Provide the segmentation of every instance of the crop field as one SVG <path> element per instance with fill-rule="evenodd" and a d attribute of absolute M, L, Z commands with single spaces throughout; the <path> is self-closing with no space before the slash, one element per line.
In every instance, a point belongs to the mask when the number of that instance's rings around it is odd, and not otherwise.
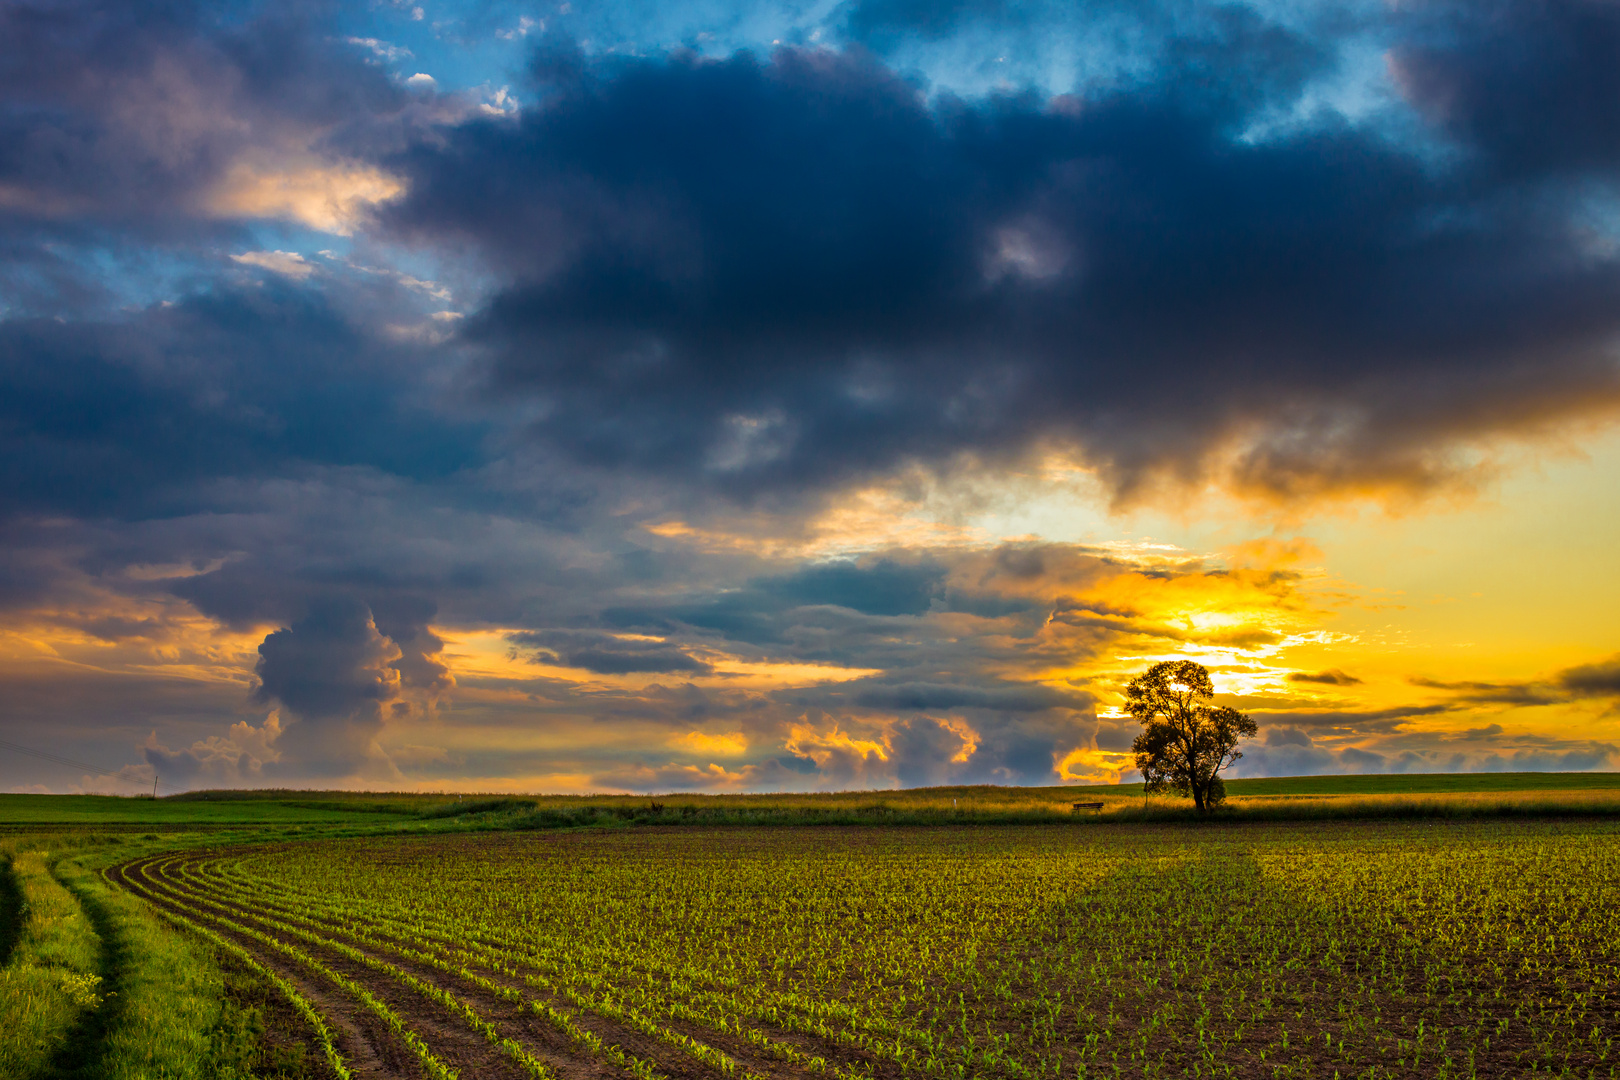
<path fill-rule="evenodd" d="M 1390 821 L 1057 827 L 618 829 L 361 837 L 153 852 L 109 867 L 106 880 L 150 902 L 196 938 L 274 981 L 294 1009 L 315 1072 L 338 1076 L 509 1077 L 1312 1077 L 1613 1076 L 1620 1061 L 1620 823 L 1574 819 L 1561 821 Z"/>

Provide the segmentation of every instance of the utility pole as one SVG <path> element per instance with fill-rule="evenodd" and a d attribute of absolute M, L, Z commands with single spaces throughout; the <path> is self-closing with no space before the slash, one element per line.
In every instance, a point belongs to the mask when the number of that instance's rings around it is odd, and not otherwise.
<path fill-rule="evenodd" d="M 155 800 L 158 783 L 158 775 L 155 769 L 154 772 L 154 778 L 152 798 Z"/>

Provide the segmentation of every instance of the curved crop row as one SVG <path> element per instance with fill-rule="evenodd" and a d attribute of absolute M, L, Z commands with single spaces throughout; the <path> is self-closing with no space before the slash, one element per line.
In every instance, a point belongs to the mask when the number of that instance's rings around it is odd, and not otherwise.
<path fill-rule="evenodd" d="M 521 980 L 542 993 L 563 997 L 579 1008 L 616 1021 L 666 1043 L 727 1076 L 739 1073 L 739 1065 L 726 1054 L 656 1022 L 659 1016 L 680 1020 L 740 1038 L 767 1056 L 816 1072 L 828 1071 L 827 1061 L 751 1028 L 728 1020 L 723 1013 L 706 1011 L 692 1002 L 709 1002 L 734 1009 L 739 1002 L 680 986 L 681 997 L 649 993 L 644 985 L 631 989 L 616 987 L 594 973 L 578 971 L 561 980 L 551 977 L 560 967 L 517 944 L 497 949 L 469 936 L 456 941 L 454 923 L 414 924 L 406 932 L 389 920 L 330 902 L 311 902 L 300 907 L 267 899 L 256 889 L 244 897 L 226 885 L 216 894 L 252 903 L 313 926 L 321 926 L 428 964 L 501 994 L 510 993 L 460 964 L 464 960 Z M 778 1022 L 784 1027 L 875 1051 L 878 1055 L 902 1059 L 903 1055 L 883 1041 L 776 1011 L 748 1010 Z M 835 1076 L 859 1074 L 836 1066 L 829 1071 Z M 203 873 L 195 876 L 218 886 L 221 880 Z M 635 1001 L 634 1007 L 614 1003 L 615 992 L 619 1001 Z M 418 952 L 402 942 L 417 943 L 424 951 Z M 875 1019 L 869 1022 L 892 1030 L 892 1026 Z M 444 956 L 454 957 L 457 964 L 445 964 Z"/>
<path fill-rule="evenodd" d="M 500 985 L 464 965 L 448 963 L 439 956 L 358 930 L 354 924 L 323 923 L 289 911 L 287 917 L 342 937 L 388 951 L 401 958 L 430 967 L 471 984 L 500 999 L 516 1004 L 542 1018 L 584 1049 L 645 1080 L 659 1080 L 660 1076 L 649 1063 L 605 1043 L 579 1026 L 572 1017 L 541 1000 L 527 998 L 509 986 Z M 385 961 L 328 936 L 323 936 L 260 912 L 244 916 L 265 925 L 335 951 L 387 975 L 463 1018 L 470 1026 L 506 1051 L 527 1072 L 541 1079 L 550 1075 L 543 1065 L 525 1053 L 519 1045 L 500 1036 L 494 1026 L 483 1020 L 467 1003 Z M 751 1076 L 726 1054 L 689 1037 L 661 1027 L 632 1012 L 597 1003 L 589 1003 L 598 1012 L 675 1047 L 697 1061 L 715 1068 L 725 1076 Z M 201 903 L 224 907 L 206 893 L 170 885 L 171 890 Z M 216 895 L 229 900 L 231 894 L 225 891 Z M 516 974 L 508 969 L 496 968 L 504 974 Z"/>
<path fill-rule="evenodd" d="M 360 984 L 335 971 L 301 949 L 222 915 L 205 912 L 166 893 L 161 900 L 190 917 L 203 920 L 247 938 L 289 959 L 305 970 L 334 985 L 376 1017 L 406 1045 L 426 1073 L 435 1080 L 457 1080 L 458 1073 L 443 1063 L 411 1028 L 385 1003 Z M 159 899 L 150 885 L 131 882 L 135 889 L 151 899 Z"/>

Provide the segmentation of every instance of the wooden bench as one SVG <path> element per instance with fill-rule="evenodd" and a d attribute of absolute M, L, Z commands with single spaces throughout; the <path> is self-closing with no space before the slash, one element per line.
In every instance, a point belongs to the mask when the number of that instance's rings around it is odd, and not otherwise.
<path fill-rule="evenodd" d="M 1104 802 L 1076 802 L 1071 805 L 1074 810 L 1087 810 L 1100 811 L 1104 806 Z"/>

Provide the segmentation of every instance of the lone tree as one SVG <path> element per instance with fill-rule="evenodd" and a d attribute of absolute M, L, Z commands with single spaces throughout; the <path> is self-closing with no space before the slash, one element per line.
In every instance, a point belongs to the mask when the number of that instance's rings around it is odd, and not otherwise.
<path fill-rule="evenodd" d="M 1250 717 L 1231 708 L 1208 705 L 1214 693 L 1208 670 L 1191 660 L 1157 663 L 1128 684 L 1126 708 L 1145 727 L 1132 746 L 1148 792 L 1168 791 L 1193 798 L 1197 810 L 1204 813 L 1225 799 L 1225 787 L 1218 772 L 1243 756 L 1235 747 L 1239 739 L 1257 734 L 1257 725 Z"/>

